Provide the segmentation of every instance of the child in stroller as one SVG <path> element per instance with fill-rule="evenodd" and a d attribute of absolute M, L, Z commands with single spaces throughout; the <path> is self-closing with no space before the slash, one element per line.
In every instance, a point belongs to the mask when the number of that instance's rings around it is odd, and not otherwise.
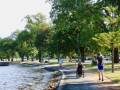
<path fill-rule="evenodd" d="M 81 62 L 79 62 L 77 66 L 76 75 L 76 77 L 81 77 L 82 75 L 84 79 L 84 73 L 83 66 Z"/>

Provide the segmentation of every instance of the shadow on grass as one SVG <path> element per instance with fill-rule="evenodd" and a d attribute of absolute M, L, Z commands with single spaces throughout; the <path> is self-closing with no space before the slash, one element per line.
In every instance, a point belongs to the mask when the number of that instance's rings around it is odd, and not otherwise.
<path fill-rule="evenodd" d="M 113 83 L 120 83 L 120 79 L 116 79 L 111 81 L 115 82 Z"/>

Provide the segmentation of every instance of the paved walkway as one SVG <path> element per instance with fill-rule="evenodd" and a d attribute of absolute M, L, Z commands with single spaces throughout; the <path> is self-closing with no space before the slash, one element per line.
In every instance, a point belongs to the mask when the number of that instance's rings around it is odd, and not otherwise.
<path fill-rule="evenodd" d="M 63 76 L 61 82 L 60 81 L 60 85 L 58 89 L 59 90 L 120 90 L 120 87 L 119 87 L 114 84 L 112 84 L 111 80 L 105 77 L 103 82 L 98 80 L 98 78 L 97 73 L 95 73 L 89 72 L 89 74 L 86 70 L 85 75 L 84 79 L 83 77 L 79 78 L 76 78 L 75 71 L 75 69 L 65 69 L 65 68 L 60 70 L 63 72 Z M 115 89 L 114 87 L 114 89 L 111 87 L 115 86 L 117 88 Z"/>

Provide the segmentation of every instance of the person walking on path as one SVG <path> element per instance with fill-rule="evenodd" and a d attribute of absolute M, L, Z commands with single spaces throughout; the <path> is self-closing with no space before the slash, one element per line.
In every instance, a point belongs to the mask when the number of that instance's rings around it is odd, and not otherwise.
<path fill-rule="evenodd" d="M 83 74 L 83 78 L 84 76 L 83 66 L 81 62 L 79 62 L 77 66 L 76 75 L 77 77 L 81 77 Z"/>
<path fill-rule="evenodd" d="M 98 53 L 96 58 L 97 60 L 98 72 L 99 79 L 100 81 L 102 77 L 102 81 L 104 81 L 103 70 L 104 72 L 103 60 L 103 56 L 99 53 Z"/>

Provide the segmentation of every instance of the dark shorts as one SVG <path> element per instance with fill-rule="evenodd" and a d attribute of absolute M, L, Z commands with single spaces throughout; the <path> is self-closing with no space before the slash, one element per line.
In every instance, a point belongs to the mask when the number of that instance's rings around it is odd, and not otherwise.
<path fill-rule="evenodd" d="M 98 64 L 98 70 L 104 70 L 104 68 L 102 64 Z"/>

